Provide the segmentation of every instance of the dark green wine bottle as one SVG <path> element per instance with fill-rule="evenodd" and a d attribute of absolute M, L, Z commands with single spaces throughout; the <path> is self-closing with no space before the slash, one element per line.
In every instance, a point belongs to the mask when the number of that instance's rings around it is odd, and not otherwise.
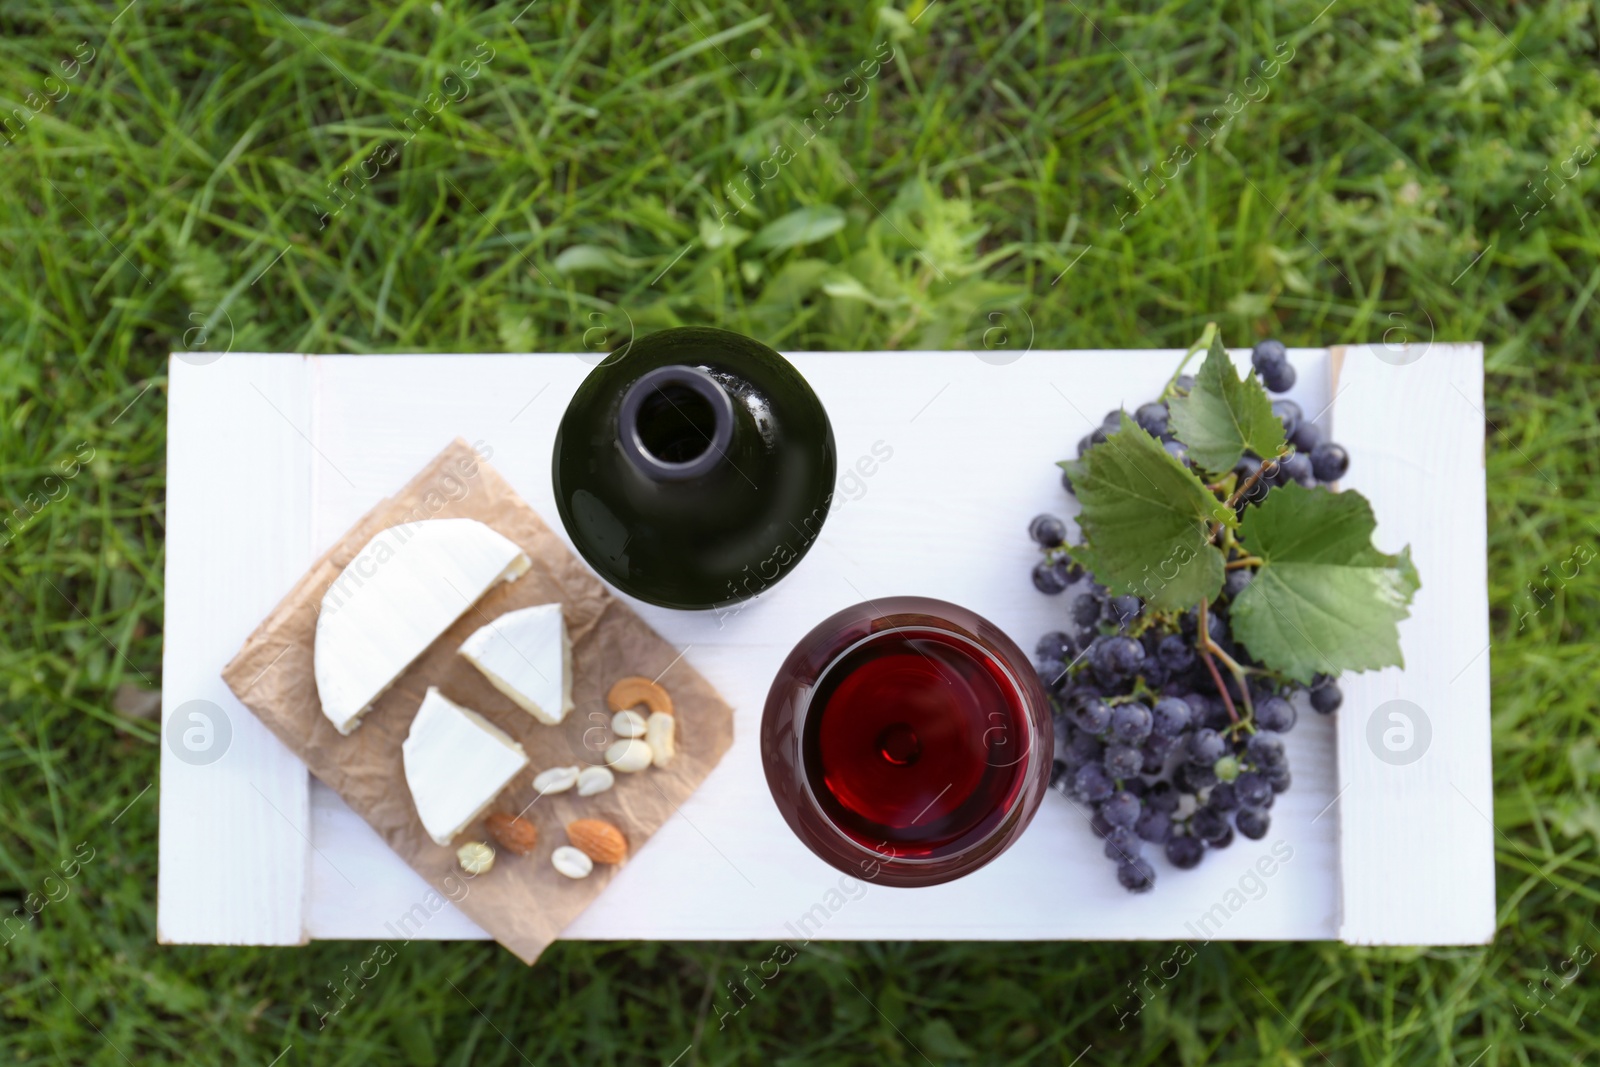
<path fill-rule="evenodd" d="M 561 520 L 582 557 L 606 580 L 628 594 L 657 605 L 683 609 L 716 608 L 759 595 L 788 573 L 816 540 L 829 509 L 836 472 L 835 444 L 827 415 L 813 391 L 791 364 L 770 348 L 740 334 L 709 328 L 674 328 L 633 340 L 589 373 L 569 405 L 557 432 L 553 460 L 554 489 Z"/>

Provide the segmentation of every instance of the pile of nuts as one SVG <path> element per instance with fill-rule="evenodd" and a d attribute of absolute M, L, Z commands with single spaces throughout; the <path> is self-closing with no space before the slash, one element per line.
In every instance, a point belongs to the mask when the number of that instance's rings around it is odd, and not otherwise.
<path fill-rule="evenodd" d="M 666 767 L 676 755 L 675 722 L 671 698 L 662 686 L 643 677 L 633 676 L 616 681 L 607 694 L 607 706 L 613 713 L 611 726 L 618 739 L 605 750 L 605 766 L 569 766 L 546 769 L 535 776 L 531 785 L 541 796 L 576 789 L 579 796 L 591 796 L 609 789 L 616 783 L 613 772 L 636 773 L 651 766 Z M 618 828 L 602 819 L 586 818 L 573 821 L 566 828 L 570 843 L 553 850 L 550 861 L 559 873 L 579 880 L 591 873 L 594 863 L 619 864 L 627 857 L 627 840 Z M 499 846 L 517 855 L 527 855 L 537 845 L 537 828 L 525 819 L 497 812 L 486 817 L 485 829 Z M 456 852 L 462 869 L 471 876 L 486 873 L 494 866 L 495 851 L 485 842 L 466 842 Z"/>
<path fill-rule="evenodd" d="M 590 796 L 610 788 L 615 782 L 613 772 L 636 773 L 652 766 L 666 767 L 676 755 L 674 710 L 671 698 L 662 686 L 642 677 L 634 676 L 621 679 L 612 686 L 607 696 L 608 708 L 613 712 L 611 727 L 617 738 L 605 751 L 606 766 L 579 767 L 575 765 L 548 769 L 535 776 L 532 786 L 542 795 L 564 792 L 576 786 L 580 796 Z M 645 708 L 649 715 L 641 714 L 639 707 Z"/>
<path fill-rule="evenodd" d="M 614 769 L 627 773 L 642 771 L 652 765 L 665 768 L 675 756 L 675 723 L 672 700 L 663 687 L 642 677 L 629 677 L 620 680 L 611 687 L 607 697 L 608 707 L 613 711 L 612 728 L 618 739 L 605 752 L 605 761 Z M 648 718 L 633 709 L 644 706 L 649 712 Z"/>

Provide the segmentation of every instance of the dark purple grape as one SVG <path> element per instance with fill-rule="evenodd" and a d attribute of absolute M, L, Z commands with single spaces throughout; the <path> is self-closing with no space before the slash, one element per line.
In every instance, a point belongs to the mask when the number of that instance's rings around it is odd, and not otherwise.
<path fill-rule="evenodd" d="M 1275 767 L 1283 765 L 1287 758 L 1284 742 L 1280 734 L 1264 731 L 1259 731 L 1250 737 L 1245 750 L 1252 762 L 1263 767 Z"/>
<path fill-rule="evenodd" d="M 1060 478 L 1063 489 L 1070 495 L 1075 495 L 1075 490 L 1072 482 L 1070 473 L 1063 467 Z"/>
<path fill-rule="evenodd" d="M 1168 432 L 1169 410 L 1167 404 L 1157 401 L 1141 405 L 1136 411 L 1134 417 L 1135 421 L 1152 436 L 1159 437 Z"/>
<path fill-rule="evenodd" d="M 1234 842 L 1234 830 L 1231 824 L 1224 823 L 1224 833 L 1215 840 L 1209 840 L 1205 843 L 1212 849 L 1221 849 L 1229 847 Z"/>
<path fill-rule="evenodd" d="M 1102 609 L 1102 603 L 1091 594 L 1081 593 L 1073 599 L 1070 610 L 1073 621 L 1081 629 L 1091 629 L 1098 624 Z"/>
<path fill-rule="evenodd" d="M 1134 827 L 1135 834 L 1142 840 L 1156 844 L 1163 844 L 1171 834 L 1171 824 L 1169 814 L 1160 811 L 1148 810 L 1141 813 Z"/>
<path fill-rule="evenodd" d="M 1156 702 L 1152 710 L 1152 733 L 1159 737 L 1175 739 L 1190 727 L 1193 718 L 1189 704 L 1182 700 L 1170 697 L 1164 697 Z"/>
<path fill-rule="evenodd" d="M 1114 744 L 1108 747 L 1103 758 L 1104 771 L 1112 777 L 1119 779 L 1128 779 L 1140 773 L 1143 765 L 1143 757 L 1139 749 L 1131 746 Z"/>
<path fill-rule="evenodd" d="M 1286 398 L 1274 401 L 1271 406 L 1273 414 L 1282 422 L 1285 439 L 1292 438 L 1303 418 L 1303 413 L 1300 407 L 1295 401 Z"/>
<path fill-rule="evenodd" d="M 1279 341 L 1275 339 L 1266 339 L 1257 343 L 1252 349 L 1251 358 L 1252 364 L 1255 369 L 1262 372 L 1285 364 L 1287 357 L 1286 347 Z"/>
<path fill-rule="evenodd" d="M 1127 628 L 1139 615 L 1142 609 L 1142 601 L 1136 596 L 1124 595 L 1111 598 L 1107 603 L 1102 618 L 1104 622 L 1119 628 Z"/>
<path fill-rule="evenodd" d="M 1202 727 L 1191 735 L 1188 742 L 1188 751 L 1190 762 L 1208 767 L 1225 754 L 1226 744 L 1222 737 L 1213 729 Z"/>
<path fill-rule="evenodd" d="M 1133 702 L 1115 706 L 1112 710 L 1111 719 L 1111 732 L 1114 738 L 1125 743 L 1134 744 L 1142 741 L 1151 734 L 1153 719 L 1151 709 L 1141 703 Z"/>
<path fill-rule="evenodd" d="M 1149 891 L 1154 885 L 1156 874 L 1151 864 L 1143 858 L 1136 858 L 1130 862 L 1120 865 L 1117 872 L 1118 881 L 1127 890 L 1137 893 Z"/>
<path fill-rule="evenodd" d="M 1214 811 L 1226 813 L 1233 810 L 1239 806 L 1233 783 L 1223 781 L 1212 787 L 1207 800 L 1207 807 Z"/>
<path fill-rule="evenodd" d="M 1098 763 L 1103 759 L 1105 746 L 1102 742 L 1090 734 L 1079 731 L 1073 734 L 1066 747 L 1060 754 L 1063 759 L 1074 772 L 1081 766 L 1088 763 Z"/>
<path fill-rule="evenodd" d="M 1219 608 L 1208 613 L 1207 628 L 1211 642 L 1227 651 L 1232 644 L 1227 621 Z"/>
<path fill-rule="evenodd" d="M 1195 379 L 1193 375 L 1189 374 L 1183 374 L 1178 376 L 1174 383 L 1175 388 L 1184 393 L 1192 391 L 1195 385 Z"/>
<path fill-rule="evenodd" d="M 1138 858 L 1142 850 L 1139 840 L 1130 827 L 1114 826 L 1104 837 L 1103 853 L 1109 859 L 1122 863 Z"/>
<path fill-rule="evenodd" d="M 1226 820 L 1222 814 L 1209 808 L 1201 808 L 1194 813 L 1190 820 L 1191 831 L 1197 836 L 1209 842 L 1222 836 L 1228 825 Z"/>
<path fill-rule="evenodd" d="M 1029 524 L 1028 531 L 1030 538 L 1044 548 L 1054 548 L 1064 543 L 1066 534 L 1066 526 L 1060 518 L 1046 513 L 1035 516 Z"/>
<path fill-rule="evenodd" d="M 1090 828 L 1098 838 L 1104 839 L 1114 828 L 1104 817 L 1097 807 L 1090 819 Z"/>
<path fill-rule="evenodd" d="M 1261 378 L 1264 385 L 1269 392 L 1278 393 L 1284 393 L 1293 388 L 1297 377 L 1294 367 L 1286 361 L 1280 365 L 1261 372 Z"/>
<path fill-rule="evenodd" d="M 1179 672 L 1189 669 L 1193 665 L 1195 658 L 1193 649 L 1183 636 L 1174 633 L 1163 636 L 1158 644 L 1158 655 L 1161 661 L 1170 671 Z"/>
<path fill-rule="evenodd" d="M 1314 450 L 1325 438 L 1324 432 L 1312 422 L 1303 420 L 1299 425 L 1290 442 L 1298 452 L 1309 456 Z"/>
<path fill-rule="evenodd" d="M 1196 724 L 1199 726 L 1209 728 L 1220 732 L 1229 728 L 1233 723 L 1226 706 L 1219 698 L 1209 704 L 1207 713 L 1204 719 Z"/>
<path fill-rule="evenodd" d="M 1247 807 L 1262 807 L 1273 792 L 1267 777 L 1257 772 L 1247 771 L 1240 774 L 1234 782 L 1235 792 L 1241 804 Z"/>
<path fill-rule="evenodd" d="M 1032 570 L 1032 580 L 1036 589 L 1048 595 L 1057 595 L 1064 591 L 1070 583 L 1065 562 L 1053 562 L 1047 560 L 1039 562 Z"/>
<path fill-rule="evenodd" d="M 1114 792 L 1114 785 L 1105 767 L 1099 764 L 1088 763 L 1078 768 L 1074 778 L 1074 792 L 1082 799 L 1089 802 L 1096 802 L 1104 800 Z"/>
<path fill-rule="evenodd" d="M 1034 665 L 1041 684 L 1047 692 L 1055 692 L 1068 677 L 1066 664 L 1060 660 L 1048 659 L 1041 659 Z"/>
<path fill-rule="evenodd" d="M 1081 459 L 1091 447 L 1098 442 L 1091 434 L 1081 438 L 1077 445 L 1076 454 Z M 1102 436 L 1099 440 L 1104 440 Z"/>
<path fill-rule="evenodd" d="M 1181 442 L 1174 440 L 1163 441 L 1163 449 L 1180 463 L 1186 467 L 1192 466 L 1187 447 Z"/>
<path fill-rule="evenodd" d="M 1035 653 L 1036 657 L 1042 660 L 1057 660 L 1069 663 L 1079 653 L 1079 645 L 1074 637 L 1062 631 L 1052 631 L 1041 636 L 1036 644 Z"/>
<path fill-rule="evenodd" d="M 1200 863 L 1204 854 L 1204 846 L 1198 838 L 1191 836 L 1170 836 L 1165 845 L 1165 853 L 1169 862 L 1179 869 L 1192 869 Z"/>
<path fill-rule="evenodd" d="M 1169 673 L 1165 667 L 1155 657 L 1147 655 L 1144 663 L 1138 672 L 1148 687 L 1159 690 L 1167 681 Z"/>
<path fill-rule="evenodd" d="M 1139 798 L 1124 790 L 1119 790 L 1101 804 L 1101 811 L 1112 826 L 1132 827 L 1137 820 L 1142 808 Z"/>
<path fill-rule="evenodd" d="M 1112 708 L 1098 697 L 1090 697 L 1075 702 L 1070 714 L 1071 721 L 1081 730 L 1089 734 L 1102 734 L 1109 728 L 1112 717 Z"/>
<path fill-rule="evenodd" d="M 1267 775 L 1271 791 L 1275 794 L 1285 792 L 1291 787 L 1291 774 L 1287 766 L 1283 766 L 1270 769 Z"/>
<path fill-rule="evenodd" d="M 1112 635 L 1097 640 L 1091 652 L 1095 669 L 1108 676 L 1129 676 L 1137 672 L 1144 662 L 1145 654 L 1142 644 L 1132 638 L 1121 635 Z"/>
<path fill-rule="evenodd" d="M 1225 577 L 1223 587 L 1223 593 L 1230 601 L 1238 597 L 1253 580 L 1255 572 L 1247 566 L 1227 571 Z"/>
<path fill-rule="evenodd" d="M 1333 442 L 1322 442 L 1311 452 L 1311 460 L 1314 476 L 1320 482 L 1335 482 L 1344 476 L 1349 466 L 1349 458 L 1345 448 Z"/>
<path fill-rule="evenodd" d="M 1316 483 L 1313 466 L 1310 457 L 1304 453 L 1296 452 L 1281 460 L 1278 484 L 1287 484 L 1293 482 L 1307 488 L 1313 488 Z"/>
<path fill-rule="evenodd" d="M 1310 702 L 1315 711 L 1322 714 L 1328 714 L 1338 709 L 1342 703 L 1342 693 L 1337 684 L 1330 680 L 1312 688 L 1309 695 Z"/>
<path fill-rule="evenodd" d="M 1288 700 L 1278 696 L 1271 696 L 1255 705 L 1255 724 L 1262 729 L 1284 734 L 1292 729 L 1297 719 L 1297 714 Z"/>
<path fill-rule="evenodd" d="M 1265 836 L 1270 826 L 1270 815 L 1264 811 L 1252 808 L 1243 808 L 1235 814 L 1234 821 L 1239 833 L 1250 840 L 1259 840 Z"/>

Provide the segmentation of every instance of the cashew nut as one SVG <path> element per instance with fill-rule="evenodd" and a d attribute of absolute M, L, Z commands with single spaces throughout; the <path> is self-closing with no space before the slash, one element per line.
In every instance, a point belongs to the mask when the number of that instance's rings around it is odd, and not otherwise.
<path fill-rule="evenodd" d="M 673 703 L 665 689 L 652 681 L 636 675 L 618 680 L 609 690 L 607 700 L 609 708 L 614 711 L 621 711 L 643 705 L 652 713 L 658 712 L 671 715 L 673 711 Z"/>

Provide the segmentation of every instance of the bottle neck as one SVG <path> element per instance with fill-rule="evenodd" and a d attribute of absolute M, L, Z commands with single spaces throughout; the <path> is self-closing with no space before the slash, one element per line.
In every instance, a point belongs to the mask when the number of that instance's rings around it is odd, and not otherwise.
<path fill-rule="evenodd" d="M 618 416 L 618 438 L 627 461 L 646 479 L 660 483 L 683 481 L 704 476 L 727 461 L 727 454 L 733 440 L 734 406 L 726 390 L 703 369 L 686 365 L 667 365 L 648 372 L 632 384 L 623 397 Z"/>

